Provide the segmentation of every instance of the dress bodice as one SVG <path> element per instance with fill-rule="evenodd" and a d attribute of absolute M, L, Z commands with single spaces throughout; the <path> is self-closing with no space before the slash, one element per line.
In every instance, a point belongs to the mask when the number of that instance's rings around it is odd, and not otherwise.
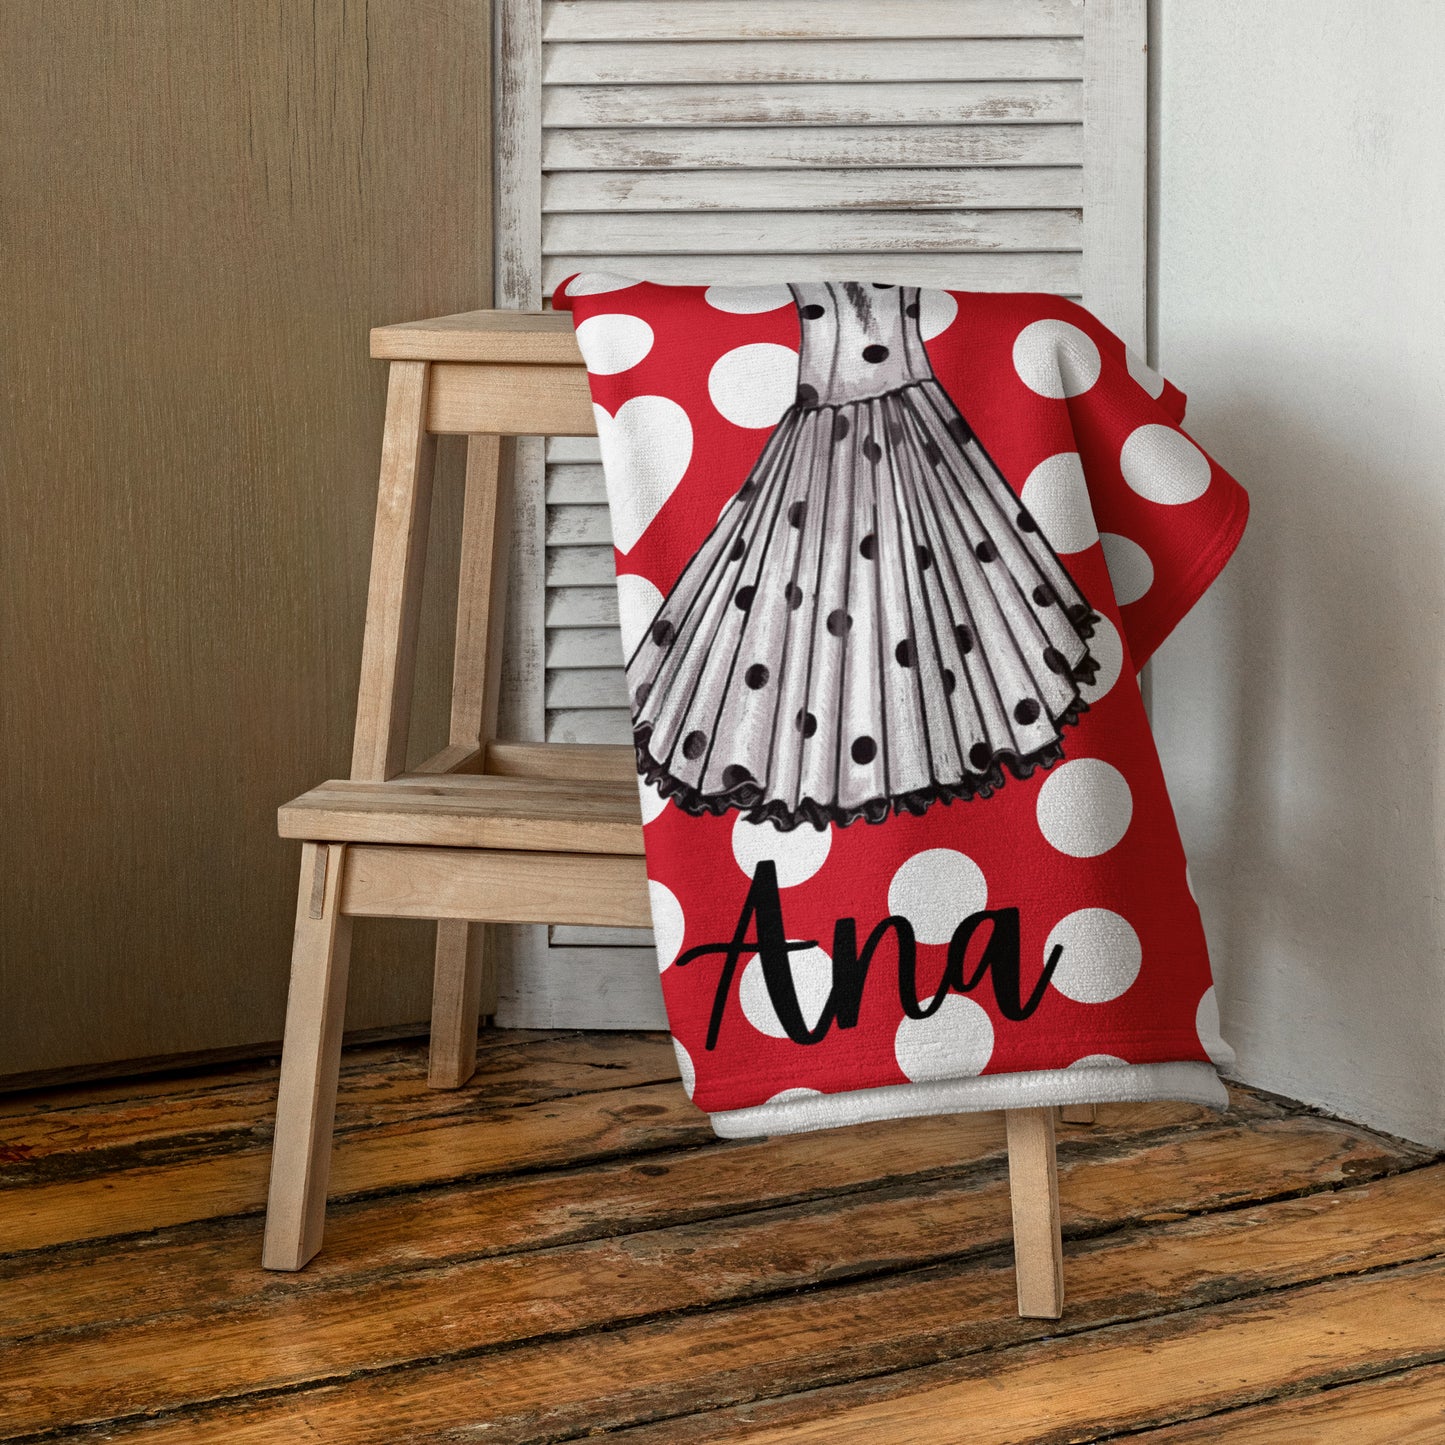
<path fill-rule="evenodd" d="M 827 406 L 854 402 L 895 391 L 933 376 L 919 327 L 919 288 L 879 284 L 820 282 L 790 286 L 799 312 L 801 336 L 798 404 L 802 406 Z"/>

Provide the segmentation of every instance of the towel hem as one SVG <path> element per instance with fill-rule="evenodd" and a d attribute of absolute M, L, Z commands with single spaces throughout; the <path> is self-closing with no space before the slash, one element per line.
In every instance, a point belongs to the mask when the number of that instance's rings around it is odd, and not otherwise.
<path fill-rule="evenodd" d="M 1116 1103 L 1166 1100 L 1190 1102 L 1219 1109 L 1228 1107 L 1228 1094 L 1213 1065 L 1201 1062 L 1174 1062 L 1131 1065 L 1086 1066 L 897 1085 L 832 1094 L 800 1095 L 745 1108 L 710 1113 L 710 1122 L 718 1137 L 735 1138 L 806 1132 L 888 1119 L 952 1113 L 1095 1103 Z"/>

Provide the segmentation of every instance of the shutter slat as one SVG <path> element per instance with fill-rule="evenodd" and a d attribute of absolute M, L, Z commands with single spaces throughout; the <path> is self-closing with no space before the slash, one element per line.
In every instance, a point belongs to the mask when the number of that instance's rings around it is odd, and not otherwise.
<path fill-rule="evenodd" d="M 1044 122 L 1080 122 L 1083 89 L 1078 81 L 972 81 L 961 82 L 801 85 L 587 85 L 546 87 L 543 99 L 543 126 L 672 128 L 692 126 L 805 125 L 899 125 Z"/>
<path fill-rule="evenodd" d="M 716 83 L 722 76 L 736 83 L 857 83 L 1030 79 L 1077 79 L 1083 74 L 1083 42 L 1079 39 L 908 40 L 815 40 L 553 44 L 545 47 L 543 84 L 621 84 Z"/>
<path fill-rule="evenodd" d="M 571 274 L 587 270 L 605 270 L 644 279 L 681 284 L 754 284 L 760 282 L 863 279 L 963 289 L 1043 291 L 1072 296 L 1079 294 L 1081 266 L 1078 252 L 909 255 L 886 249 L 871 253 L 719 255 L 653 255 L 561 256 L 544 258 L 543 281 L 549 291 Z"/>
<path fill-rule="evenodd" d="M 549 629 L 547 633 L 545 661 L 548 668 L 577 668 L 622 667 L 622 645 L 618 628 L 585 627 L 576 628 Z"/>
<path fill-rule="evenodd" d="M 547 470 L 545 495 L 548 504 L 606 504 L 605 482 L 600 464 L 572 463 L 551 464 Z"/>
<path fill-rule="evenodd" d="M 588 628 L 600 626 L 616 627 L 618 623 L 617 595 L 615 585 L 606 586 L 564 587 L 556 586 L 548 587 L 545 604 L 545 625 L 549 628 Z"/>
<path fill-rule="evenodd" d="M 607 507 L 605 501 L 600 504 L 575 504 L 549 505 L 547 509 L 545 539 L 548 547 L 571 547 L 590 545 L 611 545 L 612 538 Z"/>
<path fill-rule="evenodd" d="M 902 169 L 805 171 L 767 170 L 716 172 L 682 171 L 569 171 L 547 176 L 543 189 L 543 211 L 550 214 L 692 211 L 822 211 L 888 209 L 892 210 L 1077 208 L 1083 202 L 1082 171 L 1076 167 L 1019 167 L 1013 168 Z"/>
<path fill-rule="evenodd" d="M 718 252 L 737 254 L 784 254 L 828 251 L 939 252 L 954 254 L 975 251 L 1010 252 L 1078 250 L 1081 236 L 1081 212 L 1074 210 L 999 211 L 903 213 L 772 212 L 554 215 L 543 218 L 543 254 L 598 255 L 633 252 L 699 255 Z"/>
<path fill-rule="evenodd" d="M 547 740 L 557 742 L 631 744 L 632 736 L 629 714 L 625 709 L 558 709 L 547 711 Z"/>
<path fill-rule="evenodd" d="M 615 564 L 612 546 L 571 546 L 547 549 L 545 582 L 547 586 L 573 587 L 611 584 L 615 579 Z"/>
<path fill-rule="evenodd" d="M 1079 125 L 1024 125 L 812 127 L 651 130 L 623 129 L 554 129 L 543 132 L 542 159 L 545 170 L 643 169 L 812 168 L 1006 166 L 1078 165 L 1082 158 L 1082 139 Z"/>
<path fill-rule="evenodd" d="M 557 462 L 594 464 L 600 467 L 600 450 L 596 436 L 586 437 L 550 437 L 545 442 L 545 454 L 547 463 Z"/>
<path fill-rule="evenodd" d="M 543 8 L 543 41 L 691 40 L 702 41 L 753 38 L 896 38 L 1077 37 L 1083 34 L 1083 0 L 834 0 L 787 4 L 741 0 L 550 0 Z"/>
<path fill-rule="evenodd" d="M 624 673 L 620 667 L 608 668 L 567 668 L 549 672 L 546 681 L 545 704 L 549 709 L 626 708 L 628 704 Z"/>

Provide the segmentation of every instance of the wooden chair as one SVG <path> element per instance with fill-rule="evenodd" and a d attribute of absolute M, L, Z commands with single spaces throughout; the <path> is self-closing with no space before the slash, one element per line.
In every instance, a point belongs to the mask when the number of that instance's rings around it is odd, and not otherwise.
<path fill-rule="evenodd" d="M 437 919 L 429 1084 L 459 1088 L 474 1072 L 479 1018 L 495 999 L 486 925 L 514 923 L 647 927 L 650 920 L 636 777 L 629 748 L 508 742 L 495 739 L 511 506 L 513 437 L 596 434 L 587 381 L 567 314 L 481 311 L 374 330 L 371 355 L 390 361 L 390 374 L 353 753 L 349 780 L 327 782 L 280 808 L 280 834 L 304 843 L 263 1256 L 265 1268 L 298 1271 L 322 1243 L 353 916 Z M 449 746 L 412 771 L 405 765 L 435 439 L 440 433 L 468 436 Z M 1019 1307 L 1024 1316 L 1057 1318 L 1063 1304 L 1053 1110 L 1029 1109 L 1006 1113 Z"/>

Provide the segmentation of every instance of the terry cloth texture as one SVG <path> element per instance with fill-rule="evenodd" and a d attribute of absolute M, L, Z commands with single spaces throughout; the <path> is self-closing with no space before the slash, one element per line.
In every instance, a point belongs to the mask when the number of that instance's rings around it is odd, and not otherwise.
<path fill-rule="evenodd" d="M 725 1136 L 783 1132 L 920 1113 L 1157 1098 L 1224 1104 L 1214 1064 L 1225 1063 L 1204 935 L 1135 673 L 1225 565 L 1246 524 L 1245 492 L 1180 429 L 1185 399 L 1083 308 L 1056 296 L 936 291 L 872 282 L 735 287 L 670 286 L 587 272 L 559 286 L 554 304 L 572 310 L 594 400 L 616 552 L 619 604 L 663 993 L 686 1089 Z"/>

